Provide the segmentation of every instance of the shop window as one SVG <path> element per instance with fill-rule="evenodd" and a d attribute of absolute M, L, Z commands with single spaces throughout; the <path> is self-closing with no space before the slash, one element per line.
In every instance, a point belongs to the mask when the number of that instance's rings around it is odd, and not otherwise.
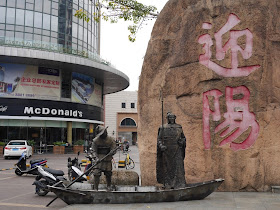
<path fill-rule="evenodd" d="M 15 127 L 9 126 L 8 131 L 8 139 L 11 140 L 27 140 L 27 127 Z"/>
<path fill-rule="evenodd" d="M 7 131 L 7 126 L 3 126 L 1 127 L 0 125 L 0 141 L 6 142 L 7 143 L 8 142 Z"/>

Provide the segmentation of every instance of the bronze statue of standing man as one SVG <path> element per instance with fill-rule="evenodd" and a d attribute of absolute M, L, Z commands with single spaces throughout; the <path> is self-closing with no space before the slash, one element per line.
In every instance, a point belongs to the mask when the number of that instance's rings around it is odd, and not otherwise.
<path fill-rule="evenodd" d="M 186 139 L 183 132 L 181 125 L 175 123 L 176 116 L 169 112 L 167 115 L 167 123 L 160 127 L 158 131 L 157 148 L 157 166 L 156 164 L 157 180 L 158 182 L 164 185 L 165 188 L 170 189 L 175 189 L 182 188 L 186 186 L 185 174 L 184 163 L 186 143 Z"/>
<path fill-rule="evenodd" d="M 116 145 L 115 141 L 113 137 L 108 136 L 107 132 L 107 128 L 104 127 L 100 125 L 99 124 L 96 128 L 97 136 L 93 139 L 91 151 L 93 159 L 97 162 L 102 159 L 107 155 L 108 155 L 103 161 L 98 164 L 93 168 L 94 182 L 94 190 L 98 190 L 99 180 L 100 182 L 100 177 L 102 172 L 105 174 L 106 178 L 107 186 L 107 190 L 112 190 L 111 186 L 112 168 L 112 162 L 113 155 L 117 152 L 115 151 L 111 154 L 110 150 L 111 151 L 112 151 L 116 149 Z"/>

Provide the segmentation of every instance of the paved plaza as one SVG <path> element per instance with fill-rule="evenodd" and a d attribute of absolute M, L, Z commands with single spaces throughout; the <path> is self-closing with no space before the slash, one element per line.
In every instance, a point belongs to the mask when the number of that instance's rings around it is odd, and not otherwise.
<path fill-rule="evenodd" d="M 140 210 L 148 209 L 167 210 L 176 209 L 205 210 L 216 210 L 214 209 L 222 210 L 220 209 L 229 210 L 241 209 L 244 210 L 280 210 L 280 194 L 265 193 L 251 192 L 215 192 L 203 200 L 191 201 L 176 202 L 154 203 L 132 204 L 101 204 L 95 205 L 71 205 L 62 209 L 65 210 L 87 210 L 91 209 L 122 210 L 122 209 L 129 210 L 135 209 Z"/>
<path fill-rule="evenodd" d="M 280 209 L 280 194 L 257 192 L 215 192 L 203 200 L 178 202 L 129 204 L 104 204 L 82 205 L 71 205 L 69 206 L 59 199 L 52 203 L 50 207 L 46 208 L 46 204 L 52 200 L 55 196 L 53 193 L 49 193 L 47 196 L 41 197 L 35 194 L 34 186 L 32 184 L 35 179 L 35 176 L 29 175 L 24 175 L 20 177 L 16 176 L 13 170 L 8 170 L 6 171 L 0 171 L 0 209 L 7 210 L 52 209 L 75 210 L 103 209 L 110 210 L 150 209 L 192 209 L 196 210 L 213 209 L 224 209 L 228 210 L 235 209 L 262 210 L 276 210 Z M 67 176 L 67 159 L 69 156 L 73 158 L 75 154 L 54 155 L 52 154 L 44 154 L 42 155 L 34 155 L 31 159 L 47 158 L 49 167 L 57 169 L 62 169 Z M 136 165 L 134 170 L 140 174 L 139 159 L 138 148 L 135 146 L 131 146 L 130 154 Z M 17 159 L 4 160 L 2 156 L 0 159 L 0 168 L 8 168 L 13 167 L 13 164 L 17 162 Z M 121 153 L 117 153 L 114 157 L 115 161 L 122 160 L 126 157 Z M 84 158 L 86 154 L 81 154 L 79 158 L 80 160 Z M 125 169 L 114 169 L 117 170 L 127 170 Z"/>

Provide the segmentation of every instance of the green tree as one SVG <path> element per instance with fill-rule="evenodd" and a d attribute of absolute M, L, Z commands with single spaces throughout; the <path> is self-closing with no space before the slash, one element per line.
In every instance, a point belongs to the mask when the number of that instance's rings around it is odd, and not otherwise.
<path fill-rule="evenodd" d="M 131 42 L 134 42 L 136 39 L 136 35 L 138 31 L 142 26 L 145 21 L 151 20 L 157 18 L 158 14 L 156 6 L 145 5 L 135 0 L 102 0 L 96 5 L 95 5 L 98 9 L 96 13 L 93 13 L 94 20 L 98 22 L 102 19 L 106 21 L 110 21 L 112 23 L 116 23 L 120 20 L 129 21 L 133 23 L 127 27 L 130 33 L 128 37 Z M 87 12 L 81 9 L 76 11 L 75 16 L 88 22 L 90 20 Z"/>

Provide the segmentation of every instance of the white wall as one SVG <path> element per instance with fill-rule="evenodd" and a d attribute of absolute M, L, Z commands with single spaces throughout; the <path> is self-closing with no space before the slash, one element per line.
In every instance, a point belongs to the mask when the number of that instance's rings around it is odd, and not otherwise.
<path fill-rule="evenodd" d="M 117 117 L 117 113 L 121 112 L 124 113 L 128 112 L 129 113 L 137 113 L 137 99 L 138 91 L 122 91 L 116 93 L 105 95 L 105 126 L 109 126 L 107 130 L 109 136 L 113 136 L 114 138 L 117 138 L 116 133 L 117 127 L 116 123 Z M 131 109 L 131 103 L 135 103 L 135 108 Z M 126 103 L 126 108 L 122 108 L 122 103 Z M 114 131 L 114 135 L 113 135 L 113 131 Z"/>

